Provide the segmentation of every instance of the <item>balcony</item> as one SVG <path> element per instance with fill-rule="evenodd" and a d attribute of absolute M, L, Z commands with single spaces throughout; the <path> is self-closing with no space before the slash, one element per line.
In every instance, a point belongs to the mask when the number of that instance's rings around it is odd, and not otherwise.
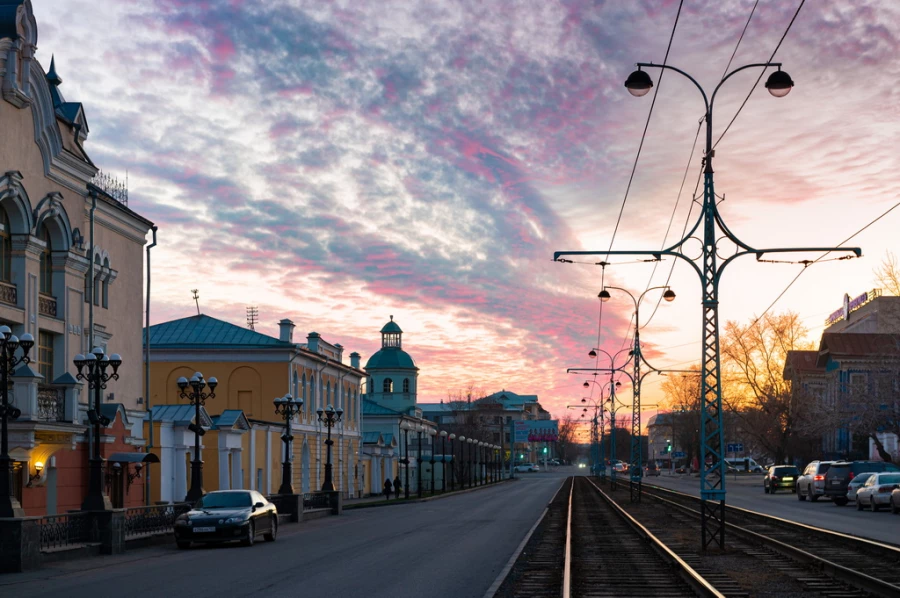
<path fill-rule="evenodd" d="M 17 297 L 17 289 L 16 285 L 0 281 L 0 302 L 14 306 L 18 306 Z"/>
<path fill-rule="evenodd" d="M 46 316 L 57 318 L 57 300 L 55 297 L 40 293 L 38 298 L 39 300 L 39 315 Z"/>

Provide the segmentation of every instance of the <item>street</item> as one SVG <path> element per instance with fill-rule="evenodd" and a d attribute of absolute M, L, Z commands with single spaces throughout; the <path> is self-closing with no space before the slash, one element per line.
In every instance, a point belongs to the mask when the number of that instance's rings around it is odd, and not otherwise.
<path fill-rule="evenodd" d="M 259 543 L 249 549 L 236 544 L 178 550 L 173 544 L 136 550 L 120 556 L 87 559 L 58 563 L 37 571 L 0 577 L 0 595 L 22 598 L 34 596 L 94 597 L 127 595 L 133 598 L 167 596 L 249 596 L 262 592 L 275 596 L 358 596 L 395 598 L 406 595 L 477 597 L 484 595 L 572 468 L 562 468 L 556 472 L 520 474 L 518 480 L 464 494 L 423 503 L 347 510 L 341 515 L 283 527 L 275 543 Z"/>
<path fill-rule="evenodd" d="M 900 518 L 885 510 L 875 513 L 868 511 L 858 512 L 853 502 L 843 507 L 837 507 L 829 499 L 821 498 L 816 502 L 799 501 L 796 494 L 788 491 L 774 494 L 763 494 L 762 475 L 738 476 L 729 475 L 726 480 L 727 504 L 834 531 L 894 544 L 898 543 L 900 536 Z M 645 478 L 645 484 L 653 484 L 694 495 L 699 496 L 699 478 L 681 474 Z"/>

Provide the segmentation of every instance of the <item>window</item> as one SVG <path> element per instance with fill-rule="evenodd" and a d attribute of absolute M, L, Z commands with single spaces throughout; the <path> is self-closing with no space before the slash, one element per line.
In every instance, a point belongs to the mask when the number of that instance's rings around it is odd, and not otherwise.
<path fill-rule="evenodd" d="M 325 393 L 323 399 L 326 405 L 333 405 L 330 401 L 330 397 L 333 397 L 330 381 L 326 384 Z"/>
<path fill-rule="evenodd" d="M 10 283 L 11 277 L 11 253 L 12 249 L 11 244 L 10 225 L 8 216 L 5 210 L 0 209 L 0 223 L 4 227 L 0 234 L 0 280 Z"/>
<path fill-rule="evenodd" d="M 304 408 L 305 412 L 308 416 L 310 408 L 310 404 L 309 402 L 307 381 L 305 371 L 302 376 L 301 381 L 302 386 L 301 395 L 304 401 Z"/>
<path fill-rule="evenodd" d="M 110 269 L 110 264 L 108 258 L 104 260 L 103 266 L 106 271 L 107 276 L 104 276 L 101 284 L 102 288 L 101 294 L 102 306 L 104 309 L 108 309 L 109 299 L 109 278 L 108 274 Z"/>
<path fill-rule="evenodd" d="M 394 392 L 393 391 L 393 384 L 392 379 L 388 378 L 386 378 L 383 383 L 383 392 L 388 393 Z"/>
<path fill-rule="evenodd" d="M 93 298 L 93 302 L 95 306 L 99 306 L 100 292 L 100 277 L 102 265 L 99 255 L 95 255 L 94 262 L 93 287 L 91 295 Z"/>
<path fill-rule="evenodd" d="M 292 378 L 292 396 L 296 399 L 301 398 L 299 394 L 299 384 L 298 375 L 295 369 Z"/>
<path fill-rule="evenodd" d="M 403 381 L 403 392 L 405 393 L 409 393 L 410 391 L 410 385 L 409 380 L 410 379 L 406 378 Z"/>
<path fill-rule="evenodd" d="M 48 295 L 52 295 L 52 248 L 50 238 L 46 226 L 42 224 L 39 238 L 46 243 L 40 257 L 40 267 L 39 292 Z"/>
<path fill-rule="evenodd" d="M 40 330 L 39 334 L 38 353 L 39 372 L 44 378 L 44 383 L 48 383 L 52 382 L 54 378 L 53 373 L 53 368 L 54 354 L 53 349 L 54 335 Z"/>

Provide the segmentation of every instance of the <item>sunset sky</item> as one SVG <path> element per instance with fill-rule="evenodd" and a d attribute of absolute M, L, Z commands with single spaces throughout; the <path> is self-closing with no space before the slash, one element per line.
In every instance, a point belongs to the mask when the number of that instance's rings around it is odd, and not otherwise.
<path fill-rule="evenodd" d="M 277 335 L 277 320 L 291 318 L 302 336 L 313 330 L 367 359 L 380 345 L 379 328 L 393 315 L 404 331 L 404 345 L 419 365 L 419 402 L 435 402 L 467 386 L 536 395 L 558 417 L 583 396 L 583 376 L 566 375 L 566 367 L 593 367 L 587 354 L 598 338 L 600 266 L 553 263 L 554 250 L 608 250 L 653 96 L 633 98 L 622 85 L 636 61 L 662 63 L 679 4 L 675 1 L 541 1 L 57 0 L 34 2 L 40 37 L 37 57 L 46 70 L 54 53 L 66 100 L 83 102 L 92 131 L 85 147 L 101 168 L 130 181 L 130 207 L 159 224 L 159 247 L 153 250 L 153 323 L 195 314 L 190 289 L 199 288 L 202 312 L 244 326 L 246 306 L 259 306 L 261 331 Z M 716 188 L 727 224 L 753 247 L 836 245 L 900 200 L 900 88 L 900 5 L 874 1 L 822 0 L 805 4 L 776 56 L 797 85 L 785 99 L 775 99 L 759 85 L 715 151 Z M 660 249 L 671 219 L 670 241 L 680 237 L 699 173 L 702 142 L 693 148 L 703 101 L 687 79 L 651 70 L 659 92 L 613 249 Z M 898 209 L 855 238 L 863 259 L 825 262 L 810 267 L 772 309 L 798 311 L 816 340 L 829 313 L 840 307 L 844 292 L 855 296 L 874 286 L 873 268 L 897 245 Z M 689 71 L 710 91 L 723 75 L 754 1 L 685 1 L 667 63 Z M 656 367 L 684 367 L 700 359 L 700 285 L 696 273 L 679 263 L 670 280 L 678 298 L 652 315 L 659 293 L 649 292 L 641 310 L 643 347 Z M 744 259 L 726 269 L 721 289 L 721 320 L 748 321 L 766 309 L 803 267 Z M 731 66 L 768 60 L 801 0 L 761 0 Z M 656 264 L 622 263 L 606 268 L 606 282 L 638 292 L 667 281 L 672 262 Z M 617 294 L 603 309 L 600 344 L 610 352 L 623 347 L 633 306 L 629 298 Z M 713 139 L 717 139 L 759 76 L 754 70 L 728 80 L 717 99 Z M 662 396 L 655 375 L 645 385 L 644 403 L 654 405 Z"/>

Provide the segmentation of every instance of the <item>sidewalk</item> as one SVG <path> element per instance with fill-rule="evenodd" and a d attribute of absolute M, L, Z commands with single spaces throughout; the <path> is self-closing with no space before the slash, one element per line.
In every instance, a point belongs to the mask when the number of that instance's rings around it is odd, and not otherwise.
<path fill-rule="evenodd" d="M 438 492 L 432 495 L 428 492 L 423 491 L 423 495 L 420 499 L 415 492 L 411 491 L 408 499 L 404 498 L 401 490 L 401 498 L 397 499 L 392 497 L 390 500 L 385 500 L 384 495 L 372 496 L 361 498 L 343 500 L 343 509 L 375 507 L 425 502 L 442 498 L 460 495 L 484 489 L 495 487 L 502 483 L 519 479 L 518 478 L 504 478 L 496 482 L 464 489 L 458 489 L 454 491 Z"/>

